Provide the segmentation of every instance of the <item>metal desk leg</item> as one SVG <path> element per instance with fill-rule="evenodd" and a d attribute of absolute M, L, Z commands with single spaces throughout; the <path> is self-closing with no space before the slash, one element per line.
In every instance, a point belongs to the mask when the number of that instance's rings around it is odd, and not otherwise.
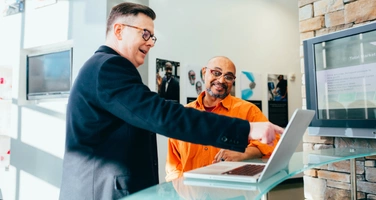
<path fill-rule="evenodd" d="M 350 160 L 350 175 L 351 183 L 350 181 L 351 185 L 351 200 L 357 200 L 357 188 L 356 171 L 356 162 L 355 158 L 351 159 Z"/>

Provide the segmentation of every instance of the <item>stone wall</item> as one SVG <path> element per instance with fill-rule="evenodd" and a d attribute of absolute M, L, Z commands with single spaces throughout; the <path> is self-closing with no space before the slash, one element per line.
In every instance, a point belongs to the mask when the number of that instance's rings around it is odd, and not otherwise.
<path fill-rule="evenodd" d="M 301 45 L 303 40 L 310 38 L 369 23 L 376 20 L 376 0 L 298 0 L 299 10 L 299 20 Z M 339 199 L 337 200 L 351 199 L 350 192 L 350 172 L 349 174 L 350 165 L 349 161 L 343 161 L 326 165 L 316 169 L 309 170 L 304 173 L 304 191 L 306 200 L 326 199 Z M 376 156 L 357 159 L 356 163 L 357 171 L 357 181 L 358 199 L 376 199 Z M 327 137 L 316 137 L 305 135 L 303 139 L 303 150 L 344 147 L 351 147 L 376 148 L 376 140 L 370 139 L 339 138 Z M 301 70 L 304 75 L 303 48 L 301 47 L 300 53 L 301 57 Z M 303 100 L 303 105 L 305 105 L 305 87 L 303 82 L 302 88 Z"/>

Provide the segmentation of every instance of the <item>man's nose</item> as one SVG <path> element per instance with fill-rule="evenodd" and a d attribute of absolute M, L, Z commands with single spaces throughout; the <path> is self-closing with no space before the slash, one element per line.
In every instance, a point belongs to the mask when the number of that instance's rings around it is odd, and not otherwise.
<path fill-rule="evenodd" d="M 226 81 L 223 74 L 222 76 L 221 74 L 221 76 L 217 78 L 218 81 L 222 83 L 225 83 Z"/>
<path fill-rule="evenodd" d="M 147 46 L 148 45 L 152 47 L 154 47 L 155 43 L 154 44 L 154 39 L 153 41 L 151 37 L 147 42 Z"/>

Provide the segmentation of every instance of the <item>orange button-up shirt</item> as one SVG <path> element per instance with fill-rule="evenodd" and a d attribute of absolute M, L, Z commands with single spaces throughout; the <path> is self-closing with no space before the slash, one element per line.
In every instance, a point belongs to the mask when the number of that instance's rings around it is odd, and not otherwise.
<path fill-rule="evenodd" d="M 219 148 L 186 142 L 170 138 L 168 141 L 168 150 L 166 162 L 166 181 L 170 181 L 182 176 L 183 172 L 211 164 L 215 156 L 220 150 Z M 251 122 L 264 122 L 268 120 L 257 106 L 244 100 L 229 95 L 219 103 L 211 112 L 227 116 L 234 117 L 250 121 Z M 273 146 L 267 145 L 255 140 L 250 140 L 248 146 L 253 146 L 258 148 L 264 156 L 270 156 L 280 138 L 280 135 L 276 133 L 276 138 Z M 205 111 L 205 109 L 202 100 L 206 92 L 202 92 L 196 100 L 186 105 L 186 107 L 191 107 L 200 110 Z"/>

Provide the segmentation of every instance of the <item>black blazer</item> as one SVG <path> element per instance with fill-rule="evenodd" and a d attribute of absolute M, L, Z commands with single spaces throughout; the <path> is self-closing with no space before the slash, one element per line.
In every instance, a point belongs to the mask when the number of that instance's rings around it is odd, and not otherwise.
<path fill-rule="evenodd" d="M 60 195 L 60 199 L 68 200 L 99 199 L 117 199 L 154 185 L 158 183 L 158 171 L 156 139 L 154 132 L 170 137 L 196 143 L 200 143 L 238 151 L 244 151 L 247 145 L 249 129 L 249 123 L 243 120 L 224 117 L 211 113 L 202 112 L 191 108 L 185 108 L 179 104 L 166 101 L 143 84 L 139 73 L 133 64 L 110 48 L 102 45 L 95 53 L 83 66 L 73 84 L 68 103 L 66 117 L 66 147 L 63 164 L 63 174 Z"/>
<path fill-rule="evenodd" d="M 167 79 L 165 78 L 163 78 L 160 89 L 159 93 L 161 97 L 166 99 L 167 100 L 173 100 L 178 103 L 180 102 L 180 92 L 179 81 L 172 77 L 168 85 L 167 91 L 165 90 Z"/>

